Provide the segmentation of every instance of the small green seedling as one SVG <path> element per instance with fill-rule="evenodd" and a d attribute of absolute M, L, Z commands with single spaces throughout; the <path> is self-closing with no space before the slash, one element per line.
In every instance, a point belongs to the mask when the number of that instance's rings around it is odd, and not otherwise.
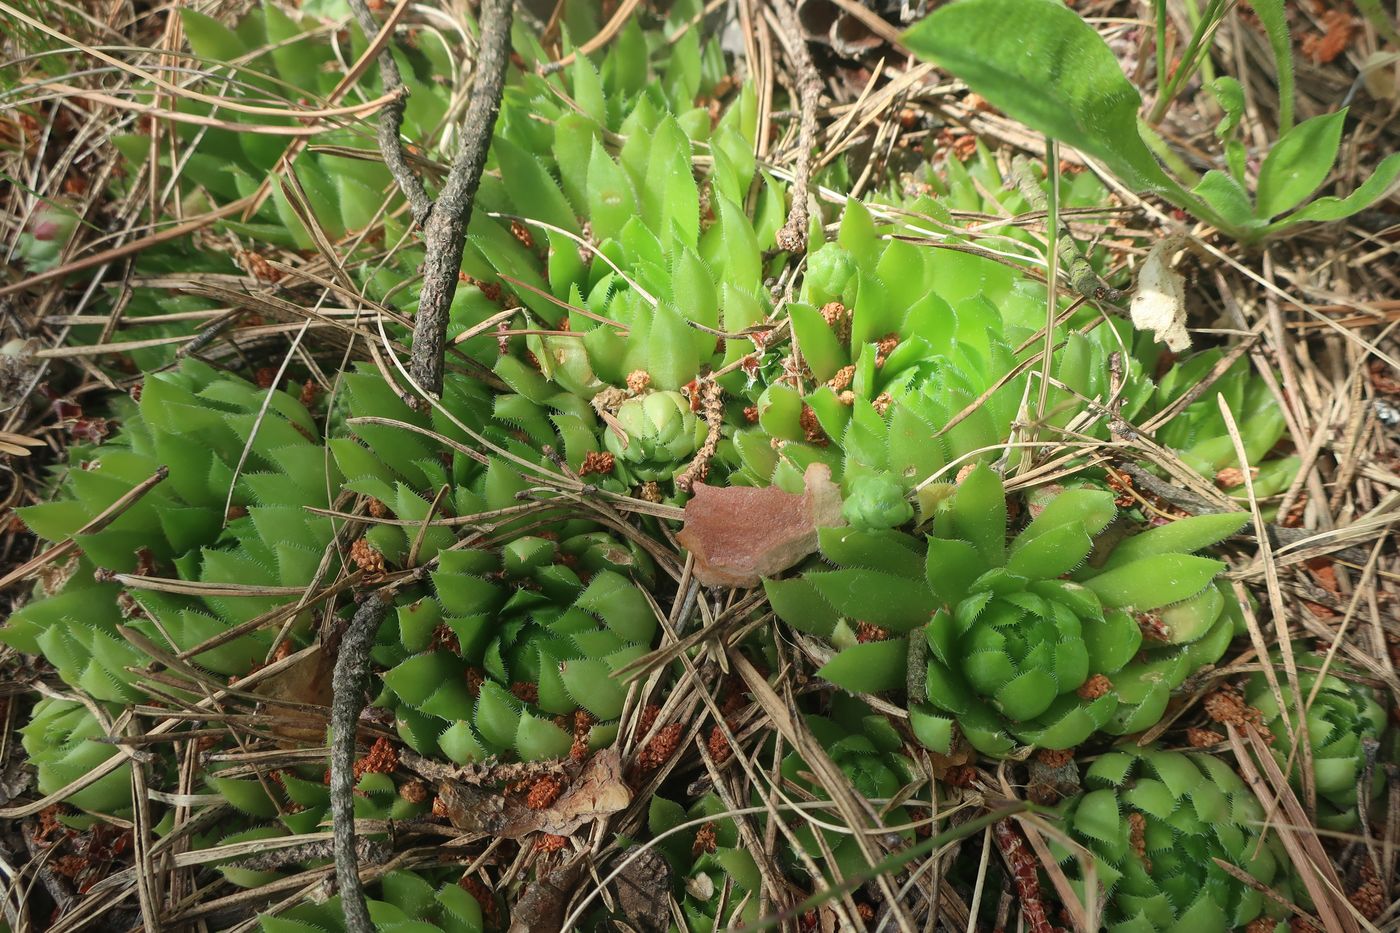
<path fill-rule="evenodd" d="M 1123 74 L 1108 44 L 1080 16 L 1054 0 L 959 0 L 932 13 L 909 31 L 904 39 L 911 49 L 965 81 L 976 92 L 1011 117 L 1096 159 L 1128 186 L 1158 195 L 1245 244 L 1255 244 L 1306 222 L 1339 220 L 1359 213 L 1385 196 L 1400 176 L 1400 152 L 1383 160 L 1371 176 L 1347 196 L 1313 197 L 1332 172 L 1339 154 L 1346 109 L 1311 118 L 1291 127 L 1291 54 L 1287 41 L 1277 42 L 1278 3 L 1255 3 L 1269 33 L 1280 76 L 1281 132 L 1254 175 L 1251 193 L 1243 145 L 1234 139 L 1242 110 L 1242 91 L 1233 79 L 1221 78 L 1209 86 L 1226 115 L 1216 132 L 1225 142 L 1227 171 L 1212 169 L 1198 179 L 1178 165 L 1170 175 L 1156 155 L 1166 147 L 1140 117 L 1141 95 Z M 1170 84 L 1161 93 L 1168 99 L 1176 92 Z M 1015 31 L 1001 28 L 1008 21 L 1018 22 Z"/>

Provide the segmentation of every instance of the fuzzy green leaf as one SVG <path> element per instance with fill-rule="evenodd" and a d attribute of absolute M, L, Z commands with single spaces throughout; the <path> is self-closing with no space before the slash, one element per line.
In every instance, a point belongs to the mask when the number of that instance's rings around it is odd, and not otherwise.
<path fill-rule="evenodd" d="M 765 593 L 775 614 L 781 619 L 799 630 L 821 637 L 830 637 L 840 617 L 840 613 L 818 590 L 806 576 L 788 580 L 764 580 Z"/>
<path fill-rule="evenodd" d="M 905 685 L 907 657 L 907 643 L 903 638 L 859 644 L 843 650 L 818 670 L 817 676 L 850 691 L 858 693 L 875 693 L 899 689 Z"/>
<path fill-rule="evenodd" d="M 1227 538 L 1243 529 L 1250 519 L 1248 512 L 1231 512 L 1193 516 L 1153 528 L 1125 540 L 1116 546 L 1105 565 L 1105 569 L 1112 569 L 1130 562 L 1157 555 L 1193 553 Z"/>
<path fill-rule="evenodd" d="M 1005 494 L 1000 476 L 987 466 L 979 465 L 960 483 L 952 499 L 951 520 L 955 535 L 973 544 L 990 566 L 1001 566 L 1005 560 L 1005 544 L 1007 516 Z"/>
<path fill-rule="evenodd" d="M 1257 196 L 1257 212 L 1262 219 L 1269 219 L 1300 204 L 1323 183 L 1336 160 L 1347 111 L 1345 108 L 1334 113 L 1321 115 L 1302 122 L 1282 136 L 1270 150 L 1260 169 Z"/>
<path fill-rule="evenodd" d="M 853 620 L 865 621 L 898 632 L 905 632 L 925 624 L 936 607 L 931 593 L 921 587 L 910 586 L 907 578 L 878 571 L 862 569 L 845 569 L 833 571 L 808 573 L 804 578 L 842 615 Z"/>
<path fill-rule="evenodd" d="M 1007 563 L 1007 570 L 1014 574 L 1032 579 L 1053 579 L 1071 571 L 1085 560 L 1093 546 L 1092 540 L 1082 525 L 1072 523 L 1053 528 L 1034 537 L 1025 546 L 1014 547 Z"/>
<path fill-rule="evenodd" d="M 905 42 L 911 49 L 967 82 L 971 88 L 1013 119 L 1094 156 L 1132 186 L 1164 193 L 1175 188 L 1139 135 L 1137 119 L 1141 99 L 1135 87 L 1124 77 L 1117 59 L 1100 36 L 1078 14 L 1053 0 L 963 0 L 941 7 L 906 33 Z"/>
<path fill-rule="evenodd" d="M 1222 562 L 1201 557 L 1177 554 L 1166 554 L 1133 561 L 1086 581 L 1084 585 L 1098 596 L 1108 608 L 1131 607 L 1140 611 L 1149 610 L 1190 598 L 1200 593 L 1225 566 Z"/>

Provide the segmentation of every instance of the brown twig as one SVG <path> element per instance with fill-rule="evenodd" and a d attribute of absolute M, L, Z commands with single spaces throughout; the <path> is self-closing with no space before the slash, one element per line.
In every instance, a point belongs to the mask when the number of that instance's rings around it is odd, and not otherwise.
<path fill-rule="evenodd" d="M 428 196 L 421 180 L 411 169 L 400 138 L 406 90 L 389 50 L 380 55 L 385 87 L 397 89 L 399 96 L 385 107 L 379 123 L 378 140 L 384 159 L 423 233 L 425 260 L 409 368 L 417 386 L 435 395 L 441 392 L 448 312 L 457 287 L 468 226 L 499 110 L 509 56 L 513 0 L 483 0 L 479 13 L 480 43 L 467 110 L 462 122 L 464 141 L 434 202 Z M 364 0 L 349 1 L 366 35 L 379 32 Z"/>
<path fill-rule="evenodd" d="M 775 4 L 780 24 L 787 37 L 787 44 L 792 55 L 800 97 L 799 106 L 800 119 L 798 145 L 791 194 L 791 204 L 786 222 L 776 233 L 776 242 L 780 249 L 793 252 L 802 250 L 806 244 L 808 221 L 808 192 L 817 132 L 817 111 L 820 104 L 821 82 L 811 57 L 795 8 L 792 3 L 782 0 Z"/>
<path fill-rule="evenodd" d="M 433 203 L 422 181 L 412 170 L 401 142 L 401 132 L 408 91 L 386 41 L 379 59 L 384 90 L 397 96 L 380 111 L 377 129 L 378 142 L 385 164 L 408 203 L 416 223 L 420 226 L 425 224 L 433 207 Z M 349 0 L 349 4 L 367 40 L 373 41 L 381 30 L 365 0 Z"/>
<path fill-rule="evenodd" d="M 368 678 L 369 652 L 391 601 L 378 592 L 368 596 L 354 613 L 339 645 L 332 681 L 333 696 L 330 722 L 332 731 L 330 797 L 334 836 L 333 843 L 336 872 L 347 928 L 352 933 L 373 933 L 375 928 L 369 916 L 359 873 L 359 858 L 354 825 L 353 777 L 358 719 L 364 704 L 364 690 Z"/>
<path fill-rule="evenodd" d="M 723 414 L 723 391 L 720 385 L 712 379 L 705 379 L 700 382 L 695 391 L 701 395 L 704 417 L 708 426 L 707 436 L 692 461 L 676 478 L 675 482 L 678 489 L 684 492 L 690 492 L 696 481 L 704 481 L 708 473 L 710 461 L 714 454 L 721 437 Z"/>

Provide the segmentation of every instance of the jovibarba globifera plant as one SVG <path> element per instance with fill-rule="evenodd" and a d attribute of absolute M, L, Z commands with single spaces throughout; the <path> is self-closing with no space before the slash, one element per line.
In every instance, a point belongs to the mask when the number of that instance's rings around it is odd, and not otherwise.
<path fill-rule="evenodd" d="M 1172 690 L 1196 669 L 1221 657 L 1234 633 L 1240 609 L 1232 594 L 1214 581 L 1224 564 L 1192 553 L 1237 532 L 1248 517 L 1242 513 L 1188 518 L 1098 547 L 1095 540 L 1117 516 L 1112 494 L 1088 487 L 1070 488 L 1032 503 L 1038 514 L 1007 543 L 1007 498 L 997 474 L 979 466 L 940 499 L 926 540 L 881 526 L 821 529 L 820 552 L 836 569 L 812 569 L 790 579 L 764 583 L 775 612 L 790 625 L 828 641 L 837 651 L 818 675 L 858 693 L 906 690 L 914 733 L 929 747 L 947 753 L 956 727 L 981 753 L 1002 757 L 1021 745 L 1058 749 L 1075 747 L 1097 731 L 1120 734 L 1142 730 L 1160 720 Z"/>
<path fill-rule="evenodd" d="M 91 710 L 81 702 L 55 697 L 45 697 L 36 702 L 28 723 L 21 728 L 21 742 L 30 763 L 37 770 L 37 786 L 42 793 L 52 793 L 96 772 L 119 752 L 115 747 L 100 740 L 106 737 L 107 731 Z M 123 763 L 65 798 L 67 805 L 87 813 L 129 817 L 131 806 L 131 765 Z M 81 817 L 79 821 L 91 821 L 90 817 Z M 75 820 L 70 816 L 65 819 L 71 823 Z"/>
<path fill-rule="evenodd" d="M 1265 811 L 1241 779 L 1222 762 L 1206 754 L 1151 749 L 1107 752 L 1094 760 L 1085 773 L 1086 791 L 1067 800 L 1059 807 L 1064 829 L 1092 860 L 1095 880 L 1103 888 L 1103 928 L 1124 933 L 1188 930 L 1212 933 L 1255 926 L 1254 921 L 1275 919 L 1283 930 L 1286 908 L 1266 892 L 1291 900 L 1292 877 L 1287 855 L 1276 833 L 1260 834 Z M 1087 902 L 1088 875 L 1078 852 L 1051 837 L 1050 850 L 1066 870 L 1082 904 Z M 1215 862 L 1223 861 L 1253 881 L 1241 880 Z"/>
<path fill-rule="evenodd" d="M 847 202 L 837 239 L 810 253 L 799 301 L 788 306 L 793 342 L 765 352 L 759 374 L 761 392 L 755 406 L 758 425 L 735 436 L 747 480 L 793 488 L 809 462 L 825 462 L 846 485 L 863 474 L 889 474 L 909 489 L 953 463 L 1003 444 L 1013 435 L 1031 380 L 1025 364 L 1041 349 L 1029 340 L 1044 321 L 1045 290 L 1014 270 L 977 255 L 924 248 L 887 236 L 864 204 Z M 1109 398 L 1109 355 L 1131 345 L 1131 330 L 1107 325 L 1087 332 L 1058 328 L 1050 371 L 1059 384 L 1049 391 L 1042 419 L 1054 431 L 1071 425 L 1085 410 L 1084 400 Z M 1151 393 L 1134 360 L 1124 362 L 1132 374 L 1120 399 L 1125 417 L 1133 418 Z M 1103 430 L 1096 415 L 1079 426 L 1086 431 Z"/>
<path fill-rule="evenodd" d="M 399 644 L 381 650 L 381 658 L 403 657 L 383 675 L 385 690 L 377 704 L 395 710 L 400 736 L 417 752 L 466 763 L 503 755 L 526 760 L 557 758 L 606 745 L 615 737 L 628 686 L 614 672 L 651 650 L 658 619 L 633 577 L 649 577 L 650 561 L 643 554 L 600 533 L 584 531 L 571 536 L 565 526 L 562 540 L 527 535 L 513 540 L 498 552 L 463 549 L 444 551 L 432 576 L 435 595 L 397 608 Z"/>
<path fill-rule="evenodd" d="M 100 531 L 75 536 L 81 554 L 59 586 L 12 614 L 0 632 L 0 640 L 29 653 L 43 654 L 69 684 L 104 702 L 133 702 L 142 698 L 131 672 L 149 659 L 118 632 L 122 624 L 178 651 L 185 651 L 280 604 L 276 596 L 192 596 L 95 579 L 97 570 L 140 576 L 168 576 L 217 585 L 303 586 L 312 579 L 332 530 L 329 520 L 306 510 L 305 506 L 328 506 L 327 487 L 339 478 L 328 474 L 315 420 L 299 400 L 280 390 L 264 390 L 198 362 L 186 361 L 179 369 L 149 376 L 142 385 L 139 403 L 118 405 L 122 427 L 115 437 L 96 448 L 74 448 L 55 500 L 20 510 L 21 518 L 43 540 L 62 541 L 165 467 L 169 472 Z M 222 675 L 241 675 L 266 659 L 275 631 L 255 630 L 198 653 L 196 664 Z M 307 614 L 293 629 L 298 636 L 310 621 Z M 248 457 L 235 473 L 249 438 Z"/>
<path fill-rule="evenodd" d="M 1355 668 L 1340 660 L 1332 661 L 1327 673 L 1322 673 L 1325 658 L 1310 651 L 1294 655 L 1307 715 L 1301 740 L 1308 742 L 1313 786 L 1318 797 L 1316 819 L 1322 828 L 1344 831 L 1358 826 L 1360 809 L 1369 806 L 1384 788 L 1386 754 L 1380 747 L 1387 717 L 1375 689 L 1359 681 Z M 1282 770 L 1292 760 L 1290 779 L 1295 789 L 1302 790 L 1303 750 L 1294 750 L 1289 724 L 1296 730 L 1297 702 L 1291 683 L 1283 674 L 1277 654 L 1270 659 L 1280 671 L 1277 677 L 1283 705 L 1279 704 L 1264 673 L 1252 675 L 1245 690 L 1245 701 L 1260 712 L 1272 738 L 1271 752 Z"/>

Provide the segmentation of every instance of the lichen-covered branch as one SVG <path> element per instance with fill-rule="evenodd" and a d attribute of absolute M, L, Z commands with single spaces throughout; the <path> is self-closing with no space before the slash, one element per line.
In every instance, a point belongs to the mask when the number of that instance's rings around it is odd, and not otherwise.
<path fill-rule="evenodd" d="M 375 928 L 369 916 L 359 875 L 359 858 L 354 827 L 353 774 L 358 719 L 364 705 L 364 695 L 369 665 L 369 653 L 390 603 L 387 597 L 375 592 L 364 600 L 353 615 L 340 643 L 333 675 L 330 801 L 333 825 L 333 844 L 336 872 L 348 933 L 373 933 Z"/>
<path fill-rule="evenodd" d="M 389 93 L 397 93 L 397 97 L 380 111 L 377 132 L 379 146 L 387 167 L 407 202 L 417 224 L 421 225 L 425 223 L 433 205 L 423 183 L 410 167 L 401 140 L 401 131 L 408 92 L 391 52 L 386 45 L 379 58 L 384 90 Z M 366 38 L 372 40 L 380 28 L 369 9 L 366 0 L 347 0 Z"/>
<path fill-rule="evenodd" d="M 413 340 L 410 373 L 424 390 L 440 394 L 449 308 L 457 287 L 466 236 L 477 188 L 481 179 L 501 101 L 506 70 L 509 58 L 512 0 L 483 0 L 478 18 L 481 26 L 480 44 L 468 107 L 463 120 L 463 143 L 424 226 L 425 254 L 422 286 Z"/>
<path fill-rule="evenodd" d="M 435 202 L 430 199 L 420 178 L 411 170 L 400 139 L 406 94 L 398 68 L 387 48 L 379 60 L 386 89 L 402 93 L 381 112 L 377 139 L 386 164 L 408 202 L 416 222 L 422 227 L 425 246 L 423 275 L 409 368 L 419 387 L 435 395 L 441 392 L 448 310 L 457 289 L 466 233 L 500 107 L 509 55 L 513 0 L 483 0 L 479 11 L 480 43 L 468 106 L 462 122 L 462 144 Z M 350 5 L 367 36 L 377 32 L 377 26 L 364 0 L 350 0 Z"/>

